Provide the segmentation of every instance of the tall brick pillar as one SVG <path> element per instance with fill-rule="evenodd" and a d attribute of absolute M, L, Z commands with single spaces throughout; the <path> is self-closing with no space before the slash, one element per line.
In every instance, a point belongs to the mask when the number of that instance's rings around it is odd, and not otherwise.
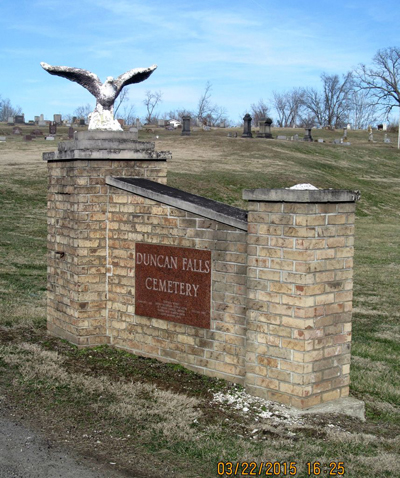
<path fill-rule="evenodd" d="M 355 204 L 359 197 L 359 192 L 331 190 L 258 189 L 244 191 L 243 197 L 249 201 L 248 231 L 248 268 L 246 386 L 250 393 L 303 409 L 347 396 L 349 392 L 349 378 L 351 335 L 353 256 Z"/>
<path fill-rule="evenodd" d="M 109 343 L 107 318 L 108 282 L 112 275 L 112 266 L 107 269 L 108 223 L 108 212 L 115 206 L 108 203 L 108 188 L 105 184 L 105 176 L 128 177 L 142 177 L 166 184 L 166 161 L 170 153 L 154 151 L 154 143 L 135 141 L 135 134 L 124 132 L 85 132 L 75 133 L 73 141 L 59 143 L 57 153 L 44 153 L 43 159 L 47 161 L 49 178 L 48 191 L 48 329 L 51 334 L 64 338 L 79 346 L 85 346 Z"/>

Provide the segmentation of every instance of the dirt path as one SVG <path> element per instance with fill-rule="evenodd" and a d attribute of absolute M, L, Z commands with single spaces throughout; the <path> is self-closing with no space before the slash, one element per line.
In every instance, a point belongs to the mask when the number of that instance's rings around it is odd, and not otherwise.
<path fill-rule="evenodd" d="M 28 428 L 13 417 L 8 417 L 0 402 L 0 478 L 117 478 L 127 477 L 114 470 L 106 470 L 104 464 L 96 463 L 92 460 L 75 456 L 68 450 L 62 448 L 40 434 Z"/>

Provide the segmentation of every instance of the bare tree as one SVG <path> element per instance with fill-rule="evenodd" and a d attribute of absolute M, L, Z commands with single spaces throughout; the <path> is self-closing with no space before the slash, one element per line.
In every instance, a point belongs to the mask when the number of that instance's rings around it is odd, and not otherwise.
<path fill-rule="evenodd" d="M 353 91 L 350 98 L 350 109 L 349 120 L 353 125 L 353 129 L 365 129 L 368 125 L 373 123 L 377 121 L 378 116 L 378 107 L 372 100 L 368 92 L 360 90 L 358 91 Z"/>
<path fill-rule="evenodd" d="M 205 124 L 207 121 L 206 116 L 212 114 L 213 110 L 213 106 L 211 103 L 211 96 L 212 84 L 208 81 L 207 81 L 204 92 L 200 97 L 198 103 L 197 110 L 195 114 L 196 118 L 197 118 L 199 123 Z"/>
<path fill-rule="evenodd" d="M 74 110 L 73 116 L 74 116 L 78 117 L 76 118 L 87 119 L 88 115 L 93 111 L 93 107 L 88 103 L 84 106 L 80 106 Z"/>
<path fill-rule="evenodd" d="M 348 120 L 348 116 L 350 105 L 350 98 L 353 86 L 352 81 L 352 74 L 349 72 L 340 79 L 339 75 L 329 75 L 324 72 L 321 76 L 323 87 L 321 92 L 309 87 L 303 90 L 303 103 L 305 108 L 314 115 L 317 122 L 322 126 L 328 126 L 332 128 L 339 127 Z"/>
<path fill-rule="evenodd" d="M 394 107 L 400 107 L 400 47 L 389 47 L 384 49 L 378 50 L 372 61 L 373 67 L 368 67 L 362 64 L 354 71 L 355 82 L 358 88 L 369 92 L 373 100 L 373 104 L 378 105 L 383 108 L 387 116 L 388 116 Z M 398 145 L 400 149 L 400 128 L 399 127 Z M 399 126 L 400 126 L 400 117 L 399 119 Z"/>
<path fill-rule="evenodd" d="M 176 120 L 182 122 L 183 120 L 182 121 L 183 116 L 189 116 L 194 117 L 195 113 L 191 111 L 184 109 L 179 109 L 175 110 L 172 110 L 168 112 L 163 115 L 164 119 L 169 120 Z"/>
<path fill-rule="evenodd" d="M 146 106 L 147 112 L 145 119 L 145 123 L 151 124 L 152 122 L 153 121 L 157 119 L 158 117 L 159 116 L 154 113 L 155 108 L 162 102 L 162 95 L 161 91 L 155 92 L 154 93 L 148 90 L 146 93 L 145 99 L 143 101 L 144 105 Z"/>
<path fill-rule="evenodd" d="M 22 110 L 21 107 L 17 106 L 16 107 L 12 106 L 11 102 L 8 98 L 2 99 L 0 96 L 0 121 L 8 121 L 8 118 L 12 116 L 12 117 L 16 115 L 22 114 Z"/>
<path fill-rule="evenodd" d="M 118 116 L 118 119 L 123 119 L 126 125 L 133 125 L 135 121 L 136 116 L 135 112 L 135 108 L 134 105 L 127 105 L 123 107 Z"/>
<path fill-rule="evenodd" d="M 121 92 L 116 101 L 114 104 L 114 113 L 113 111 L 114 117 L 116 117 L 118 111 L 122 104 L 127 102 L 129 99 L 129 90 L 126 88 L 124 88 Z"/>
<path fill-rule="evenodd" d="M 267 118 L 269 115 L 269 108 L 266 104 L 263 99 L 260 99 L 257 103 L 251 104 L 250 108 L 252 119 L 252 120 L 257 127 L 258 127 L 258 123 L 263 119 Z"/>
<path fill-rule="evenodd" d="M 199 99 L 197 108 L 194 115 L 200 125 L 201 124 L 213 126 L 217 126 L 223 123 L 224 125 L 228 120 L 226 114 L 226 109 L 211 102 L 211 96 L 212 84 L 207 80 L 204 91 Z"/>
<path fill-rule="evenodd" d="M 280 94 L 276 92 L 273 92 L 273 100 L 272 100 L 274 107 L 277 112 L 278 116 L 277 125 L 284 127 L 295 127 L 300 115 L 303 104 L 304 94 L 304 90 L 298 88 L 294 88 L 290 91 L 285 93 Z"/>
<path fill-rule="evenodd" d="M 310 121 L 311 119 L 316 123 L 323 127 L 325 124 L 324 103 L 322 94 L 314 88 L 305 88 L 304 91 L 304 106 L 306 110 L 305 114 L 301 121 L 304 122 L 304 117 L 305 117 Z M 306 126 L 313 126 L 316 124 L 309 124 Z"/>

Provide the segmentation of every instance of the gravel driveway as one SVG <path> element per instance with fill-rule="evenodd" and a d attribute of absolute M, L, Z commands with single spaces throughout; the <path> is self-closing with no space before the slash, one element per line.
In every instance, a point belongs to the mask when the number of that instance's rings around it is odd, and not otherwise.
<path fill-rule="evenodd" d="M 122 475 L 116 470 L 104 470 L 104 465 L 95 463 L 91 460 L 74 456 L 70 450 L 63 449 L 37 433 L 27 428 L 16 420 L 5 416 L 4 411 L 0 410 L 0 478 L 121 478 L 127 475 Z"/>

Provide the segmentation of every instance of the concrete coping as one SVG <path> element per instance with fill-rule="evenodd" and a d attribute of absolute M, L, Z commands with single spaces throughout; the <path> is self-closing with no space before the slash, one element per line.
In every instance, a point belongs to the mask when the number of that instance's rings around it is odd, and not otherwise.
<path fill-rule="evenodd" d="M 146 179 L 140 178 L 132 178 L 122 177 L 116 178 L 108 176 L 106 179 L 106 184 L 164 204 L 172 206 L 221 223 L 235 227 L 241 230 L 247 231 L 247 211 L 206 198 L 199 196 Z"/>
<path fill-rule="evenodd" d="M 354 202 L 358 201 L 360 197 L 360 192 L 358 191 L 327 189 L 308 190 L 290 189 L 252 189 L 252 190 L 243 190 L 243 199 L 250 201 L 279 202 L 302 203 L 331 203 Z"/>

